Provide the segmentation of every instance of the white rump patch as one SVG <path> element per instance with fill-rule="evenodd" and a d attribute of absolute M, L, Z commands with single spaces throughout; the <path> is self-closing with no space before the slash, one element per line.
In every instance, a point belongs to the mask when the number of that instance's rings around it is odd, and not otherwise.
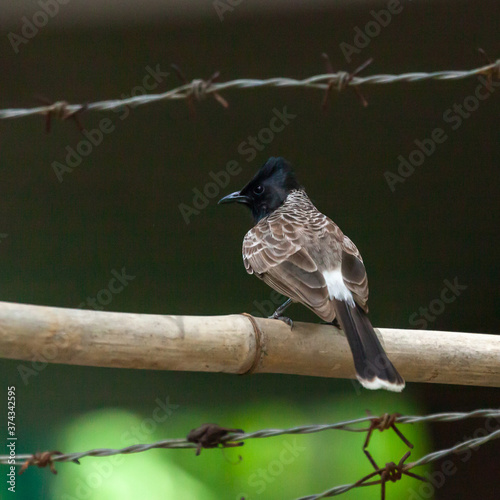
<path fill-rule="evenodd" d="M 352 294 L 345 284 L 342 275 L 340 268 L 335 270 L 325 271 L 322 273 L 327 285 L 328 290 L 330 299 L 336 298 L 337 300 L 341 300 L 347 302 L 351 307 L 355 307 L 355 303 Z"/>
<path fill-rule="evenodd" d="M 385 380 L 377 378 L 373 380 L 364 380 L 358 377 L 358 379 L 362 386 L 368 389 L 373 390 L 383 389 L 394 392 L 400 392 L 404 389 L 405 385 L 404 383 L 402 384 L 391 383 Z"/>

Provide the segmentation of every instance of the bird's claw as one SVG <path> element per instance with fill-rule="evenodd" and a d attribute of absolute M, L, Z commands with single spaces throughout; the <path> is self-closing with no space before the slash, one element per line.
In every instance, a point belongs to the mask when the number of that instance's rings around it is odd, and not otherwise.
<path fill-rule="evenodd" d="M 288 317 L 277 315 L 274 314 L 270 316 L 269 315 L 268 319 L 274 319 L 282 321 L 288 325 L 292 330 L 293 328 L 293 320 Z"/>

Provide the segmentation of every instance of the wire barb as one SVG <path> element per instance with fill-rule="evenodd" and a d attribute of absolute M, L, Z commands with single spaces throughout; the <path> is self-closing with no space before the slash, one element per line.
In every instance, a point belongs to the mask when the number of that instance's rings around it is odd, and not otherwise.
<path fill-rule="evenodd" d="M 191 87 L 190 91 L 185 95 L 192 119 L 196 114 L 193 100 L 193 96 L 199 101 L 205 99 L 209 90 L 212 88 L 213 97 L 225 108 L 229 107 L 228 102 L 215 90 L 213 90 L 213 84 L 220 77 L 220 72 L 216 71 L 208 80 L 199 79 L 195 79 L 189 82 L 180 67 L 175 64 L 171 64 L 171 66 L 184 86 Z"/>
<path fill-rule="evenodd" d="M 492 89 L 492 84 L 493 80 L 500 80 L 500 59 L 494 63 L 483 48 L 478 48 L 478 51 L 483 57 L 490 67 L 491 68 L 483 72 L 487 76 L 488 84 L 488 89 L 491 93 Z"/>
<path fill-rule="evenodd" d="M 43 468 L 48 466 L 53 474 L 57 474 L 54 464 L 54 455 L 63 455 L 63 453 L 59 451 L 46 451 L 44 452 L 38 452 L 34 454 L 30 457 L 24 462 L 18 473 L 20 475 L 24 473 L 26 469 L 30 466 L 36 466 L 40 468 Z M 79 461 L 75 459 L 73 462 L 79 464 Z"/>
<path fill-rule="evenodd" d="M 378 430 L 381 432 L 388 429 L 392 428 L 398 436 L 409 448 L 413 448 L 413 446 L 395 425 L 398 418 L 402 416 L 402 415 L 398 413 L 394 413 L 390 414 L 386 413 L 379 417 L 373 417 L 362 449 L 366 449 L 369 443 L 372 434 L 374 430 Z"/>
<path fill-rule="evenodd" d="M 48 105 L 40 114 L 45 115 L 45 129 L 46 133 L 50 133 L 51 127 L 51 121 L 52 117 L 64 121 L 69 119 L 73 119 L 79 131 L 83 132 L 84 128 L 79 119 L 78 115 L 87 109 L 87 105 L 85 104 L 77 106 L 76 109 L 69 109 L 69 103 L 65 101 L 59 101 L 52 103 L 48 99 L 39 96 L 38 100 Z"/>
<path fill-rule="evenodd" d="M 242 435 L 244 431 L 240 429 L 232 429 L 220 427 L 219 425 L 215 424 L 206 423 L 195 429 L 191 430 L 187 436 L 187 441 L 193 443 L 197 444 L 196 456 L 200 455 L 202 448 L 231 447 L 235 447 L 244 445 L 244 442 L 232 442 L 232 438 L 231 434 L 237 433 Z"/>
<path fill-rule="evenodd" d="M 322 103 L 323 110 L 326 110 L 328 104 L 330 93 L 335 83 L 337 83 L 337 89 L 339 93 L 348 86 L 358 74 L 373 62 L 373 57 L 367 60 L 352 73 L 348 73 L 344 71 L 340 71 L 335 73 L 328 54 L 322 52 L 322 57 L 325 61 L 326 68 L 327 72 L 336 76 L 330 80 L 329 80 Z M 354 86 L 353 88 L 360 100 L 363 107 L 368 107 L 368 102 L 358 87 Z"/>
<path fill-rule="evenodd" d="M 378 466 L 367 450 L 364 450 L 368 456 L 371 463 L 375 470 L 375 471 L 354 483 L 356 487 L 363 486 L 368 486 L 380 484 L 381 486 L 381 500 L 385 500 L 385 485 L 387 481 L 396 482 L 401 479 L 403 475 L 405 475 L 424 482 L 428 480 L 424 478 L 408 471 L 413 465 L 404 463 L 411 454 L 410 450 L 402 457 L 398 464 L 391 462 L 385 464 L 385 467 L 379 468 Z M 367 482 L 368 480 L 376 476 L 377 474 L 380 475 L 380 480 Z"/>

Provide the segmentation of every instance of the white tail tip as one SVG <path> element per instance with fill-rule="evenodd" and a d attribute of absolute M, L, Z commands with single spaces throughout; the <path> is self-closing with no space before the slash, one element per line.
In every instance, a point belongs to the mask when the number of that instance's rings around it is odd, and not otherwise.
<path fill-rule="evenodd" d="M 405 388 L 405 383 L 400 384 L 396 383 L 392 383 L 382 379 L 376 377 L 372 380 L 362 379 L 358 377 L 358 379 L 362 386 L 366 388 L 371 390 L 375 390 L 382 389 L 394 392 L 400 392 Z"/>

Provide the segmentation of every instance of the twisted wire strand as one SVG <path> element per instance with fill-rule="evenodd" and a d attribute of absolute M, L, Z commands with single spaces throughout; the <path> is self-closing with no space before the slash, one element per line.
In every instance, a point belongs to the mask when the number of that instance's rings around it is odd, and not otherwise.
<path fill-rule="evenodd" d="M 415 467 L 427 464 L 445 457 L 445 456 L 472 448 L 476 448 L 487 442 L 500 438 L 500 429 L 485 436 L 471 439 L 460 443 L 450 448 L 441 450 L 427 454 L 415 462 L 410 463 L 405 466 L 405 470 L 409 470 Z M 362 486 L 359 481 L 355 483 L 337 486 L 316 495 L 311 495 L 299 498 L 296 500 L 318 500 L 324 498 L 336 496 L 357 487 Z"/>
<path fill-rule="evenodd" d="M 473 438 L 458 444 L 450 448 L 430 453 L 416 461 L 411 463 L 408 468 L 411 468 L 427 464 L 445 457 L 445 456 L 467 450 L 467 449 L 476 448 L 492 440 L 500 438 L 500 429 L 499 429 L 488 434 L 477 438 Z"/>
<path fill-rule="evenodd" d="M 87 111 L 110 111 L 128 106 L 132 107 L 165 100 L 171 100 L 186 99 L 192 96 L 199 100 L 204 99 L 207 95 L 230 89 L 243 89 L 267 87 L 299 87 L 326 90 L 332 82 L 337 85 L 339 91 L 345 86 L 358 86 L 368 84 L 385 84 L 403 82 L 418 82 L 426 80 L 459 80 L 482 74 L 490 75 L 494 72 L 500 74 L 500 59 L 495 62 L 481 67 L 470 70 L 458 71 L 416 72 L 397 75 L 387 74 L 373 75 L 364 77 L 356 76 L 345 78 L 350 74 L 343 71 L 335 73 L 318 75 L 300 80 L 290 78 L 250 79 L 238 79 L 226 82 L 207 82 L 201 79 L 197 79 L 160 94 L 152 94 L 140 95 L 122 99 L 105 100 L 86 104 L 69 104 L 63 101 L 59 101 L 52 104 L 30 108 L 13 108 L 0 110 L 0 119 L 19 118 L 35 115 L 46 115 L 55 111 L 56 106 L 64 106 L 64 110 L 68 113 L 73 113 L 83 109 Z"/>
<path fill-rule="evenodd" d="M 309 434 L 329 430 L 343 430 L 351 432 L 367 432 L 370 427 L 358 427 L 361 423 L 371 422 L 374 416 L 367 416 L 361 418 L 329 424 L 299 426 L 286 429 L 266 429 L 248 433 L 233 433 L 221 440 L 222 442 L 231 441 L 243 441 L 248 439 L 273 437 L 283 435 Z M 121 454 L 128 454 L 137 453 L 154 449 L 194 449 L 197 445 L 184 439 L 167 439 L 149 444 L 138 444 L 119 449 L 95 449 L 83 452 L 64 454 L 56 454 L 52 457 L 54 462 L 71 462 L 88 456 L 103 457 Z M 424 416 L 407 416 L 401 415 L 396 418 L 396 423 L 404 424 L 426 422 L 451 422 L 473 418 L 495 418 L 500 419 L 500 409 L 481 409 L 468 412 L 455 412 L 441 413 Z M 441 457 L 440 453 L 449 454 L 449 449 L 434 453 L 436 458 L 427 459 L 431 454 L 420 459 L 412 466 L 423 465 Z M 20 465 L 26 460 L 32 457 L 32 454 L 16 454 L 16 465 Z M 466 446 L 469 442 L 474 443 L 468 447 L 477 446 L 486 442 L 485 436 L 477 439 L 465 442 L 460 446 Z M 0 455 L 0 464 L 8 464 L 9 455 Z M 494 439 L 500 436 L 500 430 L 492 433 Z"/>

